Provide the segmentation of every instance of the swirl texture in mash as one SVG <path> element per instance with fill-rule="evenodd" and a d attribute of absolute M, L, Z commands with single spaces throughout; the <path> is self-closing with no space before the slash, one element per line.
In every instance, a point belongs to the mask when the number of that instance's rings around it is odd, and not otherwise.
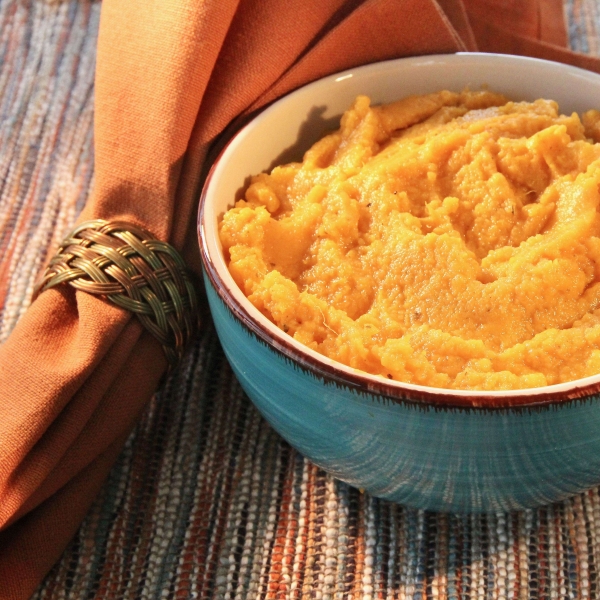
<path fill-rule="evenodd" d="M 560 116 L 555 101 L 511 102 L 492 92 L 441 92 L 376 107 L 362 95 L 342 117 L 340 129 L 317 142 L 305 155 L 302 163 L 292 163 L 253 177 L 244 197 L 220 222 L 220 236 L 233 277 L 252 303 L 286 333 L 318 352 L 354 368 L 399 381 L 445 388 L 500 390 L 544 386 L 600 373 L 600 143 L 600 112 Z"/>

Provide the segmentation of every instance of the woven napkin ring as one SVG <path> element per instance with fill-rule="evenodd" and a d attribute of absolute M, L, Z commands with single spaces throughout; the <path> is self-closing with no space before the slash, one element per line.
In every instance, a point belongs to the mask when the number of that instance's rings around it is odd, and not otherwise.
<path fill-rule="evenodd" d="M 162 345 L 170 365 L 174 366 L 180 359 L 187 344 L 193 336 L 198 322 L 197 301 L 193 284 L 185 264 L 178 252 L 169 244 L 158 240 L 147 231 L 126 222 L 95 220 L 82 223 L 65 238 L 56 255 L 52 258 L 34 292 L 34 298 L 42 292 L 59 284 L 68 283 L 78 290 L 105 297 L 119 306 L 135 313 L 146 329 L 154 335 Z"/>

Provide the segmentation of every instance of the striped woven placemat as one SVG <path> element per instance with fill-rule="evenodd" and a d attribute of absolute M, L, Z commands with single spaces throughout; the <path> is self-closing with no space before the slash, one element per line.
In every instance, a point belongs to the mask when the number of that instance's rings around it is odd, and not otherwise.
<path fill-rule="evenodd" d="M 210 324 L 205 327 L 182 364 L 153 399 L 74 540 L 36 594 L 37 598 L 367 598 L 597 598 L 600 593 L 600 498 L 598 489 L 540 510 L 484 516 L 452 516 L 416 511 L 371 497 L 326 475 L 283 442 L 262 419 L 236 383 Z M 101 4 L 90 0 L 0 0 L 0 341 L 4 340 L 29 303 L 35 277 L 50 248 L 56 247 L 86 201 L 92 182 L 93 145 L 92 134 L 94 49 Z M 595 0 L 569 0 L 564 4 L 573 49 L 600 54 L 600 8 Z"/>

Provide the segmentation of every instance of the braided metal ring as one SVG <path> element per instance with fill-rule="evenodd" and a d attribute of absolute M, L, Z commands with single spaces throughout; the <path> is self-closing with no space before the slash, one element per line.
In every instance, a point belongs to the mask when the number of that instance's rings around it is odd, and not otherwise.
<path fill-rule="evenodd" d="M 81 223 L 65 238 L 43 274 L 34 291 L 34 299 L 42 292 L 59 284 L 66 283 L 79 290 L 106 298 L 121 307 L 135 313 L 146 329 L 155 336 L 162 345 L 171 367 L 180 360 L 186 345 L 194 335 L 198 322 L 197 300 L 193 284 L 185 264 L 178 252 L 170 245 L 157 239 L 145 230 L 125 222 L 94 220 Z"/>

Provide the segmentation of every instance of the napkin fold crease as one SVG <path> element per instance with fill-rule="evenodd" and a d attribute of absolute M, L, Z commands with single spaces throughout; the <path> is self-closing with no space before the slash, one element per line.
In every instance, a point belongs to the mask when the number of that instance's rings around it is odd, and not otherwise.
<path fill-rule="evenodd" d="M 103 0 L 98 42 L 95 93 L 95 187 L 81 217 L 126 220 L 145 228 L 182 251 L 189 264 L 199 271 L 195 221 L 199 187 L 216 142 L 232 132 L 231 122 L 240 123 L 278 97 L 323 75 L 359 65 L 395 57 L 473 50 L 530 55 L 564 62 L 600 72 L 600 59 L 569 51 L 561 0 L 295 0 L 162 0 Z M 43 293 L 27 310 L 0 351 L 0 598 L 29 598 L 76 531 L 167 365 L 161 347 L 132 315 L 102 300 L 66 286 Z"/>

